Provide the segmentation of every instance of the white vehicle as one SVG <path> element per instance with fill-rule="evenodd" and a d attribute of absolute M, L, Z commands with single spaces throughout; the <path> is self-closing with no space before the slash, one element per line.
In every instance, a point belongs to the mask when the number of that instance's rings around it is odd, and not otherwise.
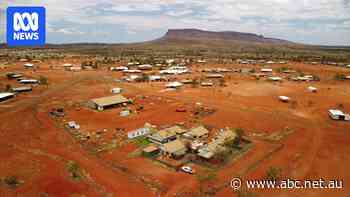
<path fill-rule="evenodd" d="M 279 100 L 281 100 L 283 102 L 289 102 L 291 99 L 289 97 L 285 96 L 279 96 Z"/>
<path fill-rule="evenodd" d="M 70 121 L 69 123 L 68 121 L 68 127 L 72 129 L 77 129 L 75 130 L 80 129 L 80 125 L 78 124 L 74 121 Z"/>
<path fill-rule="evenodd" d="M 183 84 L 179 82 L 175 81 L 177 82 L 173 82 L 166 84 L 166 88 L 178 88 L 182 86 L 183 86 Z"/>
<path fill-rule="evenodd" d="M 183 172 L 191 174 L 194 174 L 196 172 L 189 166 L 182 166 L 181 169 Z"/>
<path fill-rule="evenodd" d="M 111 91 L 111 93 L 116 94 L 120 94 L 122 92 L 122 88 L 112 88 Z"/>

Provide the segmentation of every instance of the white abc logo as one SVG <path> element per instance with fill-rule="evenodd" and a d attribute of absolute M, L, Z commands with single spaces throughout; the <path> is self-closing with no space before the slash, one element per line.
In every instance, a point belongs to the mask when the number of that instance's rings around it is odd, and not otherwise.
<path fill-rule="evenodd" d="M 31 14 L 30 14 L 27 12 L 25 12 L 21 14 L 17 12 L 13 15 L 14 17 L 14 22 L 13 26 L 15 31 L 21 31 L 19 30 L 27 31 L 31 30 L 32 31 L 37 31 L 39 27 L 39 17 L 38 13 L 34 12 Z M 28 22 L 26 26 L 24 22 L 24 21 L 26 18 Z"/>

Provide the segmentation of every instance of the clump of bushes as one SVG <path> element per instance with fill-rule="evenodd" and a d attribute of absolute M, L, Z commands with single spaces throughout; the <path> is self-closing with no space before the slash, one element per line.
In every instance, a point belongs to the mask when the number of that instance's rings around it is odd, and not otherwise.
<path fill-rule="evenodd" d="M 1 181 L 2 182 L 7 186 L 11 188 L 15 188 L 19 186 L 21 182 L 19 180 L 16 176 L 6 176 L 8 177 L 4 177 Z"/>

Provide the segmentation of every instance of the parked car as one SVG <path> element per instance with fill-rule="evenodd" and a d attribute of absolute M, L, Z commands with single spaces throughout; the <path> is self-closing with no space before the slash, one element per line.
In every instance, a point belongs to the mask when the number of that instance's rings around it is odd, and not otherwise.
<path fill-rule="evenodd" d="M 194 174 L 196 172 L 189 166 L 182 166 L 181 169 L 183 172 L 191 174 Z"/>
<path fill-rule="evenodd" d="M 78 124 L 74 121 L 70 121 L 69 123 L 68 121 L 68 127 L 72 129 L 80 129 L 80 125 Z"/>

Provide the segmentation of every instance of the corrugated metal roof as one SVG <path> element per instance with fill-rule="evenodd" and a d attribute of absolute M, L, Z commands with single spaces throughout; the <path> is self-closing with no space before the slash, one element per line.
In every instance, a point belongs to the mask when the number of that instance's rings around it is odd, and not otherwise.
<path fill-rule="evenodd" d="M 201 126 L 197 127 L 192 129 L 187 133 L 186 134 L 192 137 L 200 137 L 208 134 L 209 132 L 205 127 Z"/>
<path fill-rule="evenodd" d="M 115 96 L 104 97 L 90 100 L 99 106 L 103 106 L 101 107 L 113 105 L 120 104 L 128 102 L 128 99 L 121 95 L 113 95 Z"/>
<path fill-rule="evenodd" d="M 170 153 L 174 153 L 180 151 L 186 150 L 186 148 L 184 144 L 179 140 L 175 140 L 173 141 L 172 141 L 168 143 L 164 144 L 163 149 L 166 152 Z"/>
<path fill-rule="evenodd" d="M 0 93 L 0 99 L 12 96 L 16 95 L 13 93 Z"/>

